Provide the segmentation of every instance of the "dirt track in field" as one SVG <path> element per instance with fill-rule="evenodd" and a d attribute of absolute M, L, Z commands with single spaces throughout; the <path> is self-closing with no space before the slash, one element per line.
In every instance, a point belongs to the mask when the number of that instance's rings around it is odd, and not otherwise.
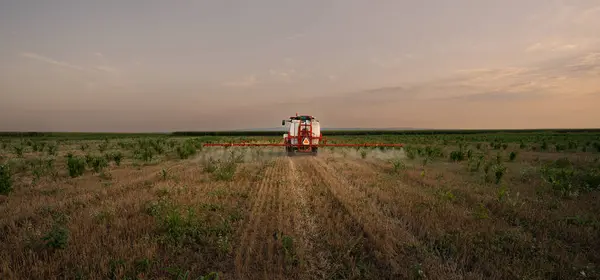
<path fill-rule="evenodd" d="M 258 276 L 272 279 L 307 278 L 356 277 L 363 272 L 358 271 L 363 266 L 367 273 L 377 273 L 382 277 L 392 274 L 399 275 L 404 268 L 401 262 L 407 261 L 402 253 L 405 247 L 418 245 L 416 239 L 402 225 L 400 221 L 384 214 L 373 201 L 371 194 L 364 189 L 365 180 L 377 180 L 375 171 L 371 167 L 356 163 L 340 166 L 326 161 L 326 155 L 317 157 L 307 156 L 287 157 L 278 158 L 273 165 L 267 168 L 262 179 L 253 185 L 253 192 L 249 198 L 253 203 L 249 214 L 250 218 L 243 227 L 235 262 L 237 277 L 249 279 Z M 292 237 L 294 252 L 287 252 L 282 243 L 282 234 Z M 361 177 L 363 181 L 350 179 L 340 170 L 345 170 Z M 352 252 L 348 255 L 339 254 L 343 252 Z"/>

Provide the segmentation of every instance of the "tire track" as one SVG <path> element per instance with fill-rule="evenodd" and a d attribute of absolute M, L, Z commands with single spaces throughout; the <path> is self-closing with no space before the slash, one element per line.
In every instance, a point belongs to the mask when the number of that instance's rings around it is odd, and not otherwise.
<path fill-rule="evenodd" d="M 266 168 L 264 177 L 258 183 L 257 190 L 252 199 L 253 203 L 250 210 L 249 219 L 243 228 L 238 248 L 235 254 L 235 263 L 236 279 L 244 279 L 251 278 L 258 272 L 267 273 L 267 269 L 272 265 L 263 261 L 265 254 L 265 241 L 272 237 L 267 232 L 266 225 L 270 217 L 274 199 L 272 191 L 278 186 L 273 182 L 278 175 L 277 172 L 278 167 L 281 163 L 281 160 L 277 159 L 274 166 L 270 166 Z M 254 266 L 250 267 L 251 263 Z"/>
<path fill-rule="evenodd" d="M 333 162 L 331 166 L 332 172 L 343 178 L 363 177 L 368 178 L 365 182 L 375 183 L 376 185 L 356 184 L 357 188 L 372 198 L 371 204 L 379 208 L 381 213 L 387 215 L 386 219 L 396 219 L 404 221 L 403 228 L 415 237 L 419 247 L 424 249 L 434 245 L 447 228 L 459 230 L 463 228 L 476 226 L 472 220 L 466 219 L 470 214 L 466 207 L 440 201 L 433 193 L 410 185 L 395 176 L 385 174 L 386 170 L 384 166 L 375 166 L 371 163 L 365 162 L 358 159 L 349 159 L 343 163 Z M 459 264 L 455 262 L 448 263 L 437 256 L 426 253 L 420 255 L 426 259 L 420 264 L 426 270 L 440 272 L 448 279 L 455 279 L 460 278 L 465 274 L 457 268 Z M 418 210 L 421 205 L 432 205 L 437 210 L 423 211 Z M 470 272 L 476 274 L 478 272 Z"/>
<path fill-rule="evenodd" d="M 289 185 L 291 189 L 291 195 L 296 203 L 292 204 L 295 210 L 296 223 L 294 223 L 294 230 L 299 237 L 301 246 L 298 246 L 299 250 L 299 257 L 303 262 L 300 268 L 301 272 L 300 275 L 302 279 L 307 279 L 311 276 L 319 276 L 320 279 L 325 278 L 327 269 L 330 265 L 325 253 L 317 250 L 315 242 L 319 237 L 318 233 L 317 222 L 314 214 L 310 213 L 311 206 L 308 201 L 308 191 L 310 181 L 302 179 L 310 178 L 306 172 L 296 166 L 296 162 L 290 158 L 287 159 L 289 172 L 288 177 Z"/>
<path fill-rule="evenodd" d="M 399 220 L 393 219 L 384 214 L 375 204 L 371 203 L 370 198 L 364 192 L 344 178 L 335 170 L 320 158 L 315 158 L 310 163 L 316 173 L 326 184 L 333 195 L 348 212 L 363 228 L 371 242 L 373 242 L 378 252 L 380 261 L 390 267 L 392 275 L 406 277 L 406 265 L 412 261 L 410 256 L 405 253 L 408 248 L 419 246 L 419 242 L 416 237 L 411 234 Z"/>
<path fill-rule="evenodd" d="M 316 235 L 311 241 L 313 256 L 306 256 L 306 259 L 315 258 L 315 262 L 321 259 L 328 260 L 315 265 L 310 271 L 316 273 L 307 278 L 315 279 L 348 278 L 385 278 L 390 276 L 391 272 L 390 265 L 382 261 L 373 250 L 376 246 L 376 238 L 364 225 L 364 221 L 359 220 L 356 214 L 340 197 L 333 192 L 327 179 L 319 171 L 319 167 L 315 166 L 315 158 L 297 159 L 302 170 L 310 180 L 311 185 L 309 199 L 309 208 L 318 223 L 314 226 L 317 230 Z"/>

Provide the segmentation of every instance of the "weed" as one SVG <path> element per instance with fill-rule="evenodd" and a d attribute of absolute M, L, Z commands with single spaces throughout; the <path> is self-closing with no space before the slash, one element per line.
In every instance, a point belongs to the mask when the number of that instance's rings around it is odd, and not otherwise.
<path fill-rule="evenodd" d="M 234 162 L 227 162 L 225 163 L 220 165 L 216 171 L 215 174 L 215 179 L 218 180 L 229 181 L 233 179 L 235 173 L 237 168 L 237 164 Z"/>
<path fill-rule="evenodd" d="M 24 147 L 21 145 L 17 145 L 19 146 L 13 146 L 14 152 L 16 156 L 17 154 L 17 157 L 23 157 Z"/>
<path fill-rule="evenodd" d="M 511 151 L 509 155 L 509 159 L 511 162 L 515 160 L 517 155 L 518 154 L 514 151 Z"/>
<path fill-rule="evenodd" d="M 411 267 L 412 275 L 411 273 L 412 277 L 411 279 L 416 279 L 420 280 L 422 279 L 426 279 L 425 274 L 422 268 L 421 264 L 417 263 Z"/>
<path fill-rule="evenodd" d="M 119 165 L 120 167 L 121 162 L 123 158 L 123 154 L 119 151 L 111 154 L 112 159 L 118 167 Z"/>
<path fill-rule="evenodd" d="M 228 236 L 227 235 L 219 234 L 217 238 L 217 246 L 220 252 L 225 253 L 230 253 L 232 250 L 231 241 L 230 241 Z"/>
<path fill-rule="evenodd" d="M 495 178 L 495 183 L 498 184 L 507 170 L 506 166 L 505 166 L 501 164 L 495 164 L 492 168 Z"/>
<path fill-rule="evenodd" d="M 448 191 L 442 191 L 441 195 L 442 197 L 443 198 L 450 201 L 454 201 L 456 200 L 456 196 L 453 194 L 451 190 L 446 190 Z"/>
<path fill-rule="evenodd" d="M 409 160 L 414 160 L 416 156 L 415 154 L 415 150 L 411 147 L 406 147 L 405 151 L 407 158 L 411 159 Z"/>
<path fill-rule="evenodd" d="M 152 149 L 146 147 L 144 148 L 138 149 L 134 152 L 138 159 L 140 159 L 144 161 L 145 162 L 151 162 L 154 157 L 154 153 Z"/>
<path fill-rule="evenodd" d="M 499 201 L 503 201 L 508 193 L 508 187 L 507 189 L 506 185 L 502 185 L 500 189 L 498 190 L 497 195 L 497 200 Z"/>
<path fill-rule="evenodd" d="M 160 173 L 160 175 L 162 179 L 162 180 L 166 180 L 168 178 L 168 174 L 166 170 L 164 169 L 162 169 Z"/>
<path fill-rule="evenodd" d="M 457 162 L 455 161 L 460 161 L 464 160 L 465 157 L 463 151 L 461 150 L 457 150 L 459 151 L 452 151 L 450 154 L 450 158 L 451 160 Z"/>
<path fill-rule="evenodd" d="M 67 156 L 67 165 L 70 177 L 77 177 L 83 175 L 83 174 L 85 170 L 85 162 L 84 158 L 76 156 L 73 156 L 70 152 Z"/>
<path fill-rule="evenodd" d="M 400 170 L 404 170 L 406 167 L 405 163 L 400 159 L 395 159 L 391 161 L 394 173 L 395 172 L 399 172 Z"/>
<path fill-rule="evenodd" d="M 365 159 L 367 155 L 367 150 L 364 149 L 360 151 L 360 155 L 362 159 Z"/>
<path fill-rule="evenodd" d="M 575 165 L 565 158 L 562 158 L 544 165 L 541 169 L 542 178 L 546 183 L 550 185 L 553 190 L 564 196 L 577 196 L 580 192 L 596 190 L 600 189 L 600 171 L 597 167 L 583 166 Z"/>
<path fill-rule="evenodd" d="M 13 189 L 12 185 L 13 181 L 9 166 L 8 164 L 0 164 L 0 194 L 4 195 L 8 195 L 9 193 L 13 191 Z"/>
<path fill-rule="evenodd" d="M 57 144 L 53 143 L 54 144 L 49 144 L 47 150 L 47 154 L 50 156 L 55 156 L 57 152 L 57 146 L 58 148 Z"/>
<path fill-rule="evenodd" d="M 106 167 L 108 166 L 108 163 L 105 157 L 95 156 L 97 157 L 93 157 L 91 161 L 91 167 L 93 168 L 94 172 L 99 173 Z"/>
<path fill-rule="evenodd" d="M 98 151 L 99 149 L 100 153 L 102 153 L 107 150 L 109 142 L 108 143 L 108 139 L 105 139 L 103 142 L 98 145 Z"/>
<path fill-rule="evenodd" d="M 478 206 L 474 212 L 475 217 L 479 219 L 488 219 L 489 217 L 489 210 L 482 204 L 484 203 L 479 203 Z"/>
<path fill-rule="evenodd" d="M 45 241 L 45 247 L 52 249 L 64 249 L 68 246 L 69 238 L 70 231 L 60 222 L 55 222 L 50 231 L 46 235 L 42 237 L 42 240 Z"/>
<path fill-rule="evenodd" d="M 196 153 L 196 149 L 194 145 L 191 143 L 186 141 L 186 142 L 176 148 L 176 150 L 177 154 L 180 159 L 186 159 L 195 154 Z"/>
<path fill-rule="evenodd" d="M 235 150 L 231 150 L 229 153 L 229 161 L 232 163 L 243 163 L 246 150 L 242 150 L 238 155 Z"/>
<path fill-rule="evenodd" d="M 204 160 L 203 164 L 204 166 L 203 170 L 208 173 L 212 173 L 216 171 L 218 168 L 219 161 L 212 158 L 212 157 L 208 157 L 210 158 Z"/>

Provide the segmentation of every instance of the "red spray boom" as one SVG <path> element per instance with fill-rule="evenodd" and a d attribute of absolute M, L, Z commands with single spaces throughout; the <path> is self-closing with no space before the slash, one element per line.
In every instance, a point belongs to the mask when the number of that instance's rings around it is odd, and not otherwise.
<path fill-rule="evenodd" d="M 225 147 L 238 146 L 253 146 L 257 147 L 272 146 L 278 146 L 285 147 L 288 154 L 292 154 L 296 152 L 309 153 L 317 154 L 319 147 L 403 147 L 403 144 L 375 143 L 348 144 L 340 143 L 327 143 L 327 139 L 321 135 L 320 122 L 312 116 L 306 115 L 298 115 L 296 112 L 296 115 L 282 121 L 282 125 L 286 125 L 286 123 L 291 123 L 288 127 L 288 132 L 283 135 L 283 143 L 205 143 L 204 146 L 221 146 Z"/>

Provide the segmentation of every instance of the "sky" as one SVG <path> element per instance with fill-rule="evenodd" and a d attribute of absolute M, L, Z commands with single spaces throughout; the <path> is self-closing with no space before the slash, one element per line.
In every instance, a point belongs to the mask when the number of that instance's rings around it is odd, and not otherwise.
<path fill-rule="evenodd" d="M 217 130 L 279 127 L 282 120 L 296 113 L 316 116 L 324 127 L 477 129 L 526 128 L 597 128 L 600 121 L 600 0 L 508 0 L 504 1 L 456 0 L 401 1 L 315 0 L 194 1 L 190 0 L 102 0 L 1 0 L 0 8 L 0 131 L 87 131 L 142 132 L 192 130 Z"/>

